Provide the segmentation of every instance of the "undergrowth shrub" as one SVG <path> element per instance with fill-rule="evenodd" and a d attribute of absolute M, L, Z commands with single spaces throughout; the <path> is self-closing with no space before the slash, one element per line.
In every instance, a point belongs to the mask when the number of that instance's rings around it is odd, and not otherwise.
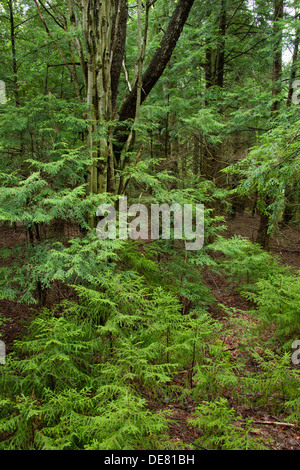
<path fill-rule="evenodd" d="M 44 400 L 38 399 L 33 395 L 27 397 L 23 395 L 17 396 L 15 400 L 2 400 L 1 404 L 5 405 L 6 413 L 0 421 L 0 433 L 5 436 L 0 444 L 0 448 L 7 450 L 26 450 L 30 449 L 41 450 L 130 450 L 165 448 L 172 448 L 167 439 L 166 432 L 168 428 L 168 413 L 160 412 L 155 413 L 148 410 L 146 400 L 134 394 L 130 387 L 114 385 L 105 385 L 96 389 L 87 387 L 78 390 L 69 388 L 57 393 L 46 388 Z"/>
<path fill-rule="evenodd" d="M 239 383 L 238 372 L 240 367 L 239 363 L 232 362 L 230 353 L 226 350 L 222 340 L 216 340 L 210 344 L 205 354 L 197 364 L 194 380 L 193 396 L 196 398 L 200 396 L 209 399 L 216 399 L 227 393 L 230 393 L 234 396 L 237 392 L 237 387 Z"/>
<path fill-rule="evenodd" d="M 277 273 L 283 273 L 289 270 L 278 262 L 279 261 L 271 254 L 262 249 L 260 245 L 252 242 L 248 239 L 240 236 L 235 236 L 227 239 L 219 235 L 216 241 L 208 246 L 206 250 L 221 254 L 220 256 L 214 259 L 215 262 L 212 269 L 225 274 L 231 282 L 234 287 L 244 290 L 251 289 L 255 289 L 255 283 L 262 279 L 266 279 L 271 275 Z"/>
<path fill-rule="evenodd" d="M 90 272 L 90 285 L 72 285 L 78 300 L 64 302 L 55 309 L 38 312 L 31 320 L 25 337 L 15 342 L 15 349 L 5 367 L 1 369 L 1 385 L 2 405 L 0 426 L 1 446 L 5 449 L 129 449 L 172 447 L 166 437 L 168 422 L 166 414 L 153 412 L 147 409 L 147 400 L 142 395 L 157 397 L 185 396 L 184 387 L 172 387 L 170 383 L 187 362 L 196 363 L 197 358 L 216 333 L 214 322 L 204 309 L 193 310 L 190 314 L 183 315 L 179 298 L 170 290 L 150 284 L 138 272 L 117 270 L 117 264 L 113 262 L 100 273 Z M 83 241 L 78 239 L 77 245 L 84 248 Z M 90 247 L 86 245 L 86 256 L 90 255 Z M 98 261 L 103 262 L 103 252 Z"/>
<path fill-rule="evenodd" d="M 277 297 L 276 310 L 270 318 L 274 322 L 280 322 L 279 334 L 294 334 L 297 321 L 295 302 L 297 285 L 270 255 L 244 239 L 225 240 L 220 238 L 201 252 L 187 253 L 182 242 L 159 240 L 149 243 L 120 240 L 100 240 L 92 231 L 72 239 L 53 241 L 46 238 L 16 249 L 3 251 L 2 256 L 7 265 L 1 272 L 2 297 L 29 303 L 37 302 L 36 287 L 49 291 L 56 282 L 72 290 L 73 300 L 67 299 L 50 309 L 39 310 L 31 319 L 25 336 L 14 343 L 14 350 L 1 370 L 0 448 L 5 449 L 167 449 L 175 446 L 168 439 L 170 412 L 157 412 L 149 408 L 150 401 L 169 403 L 183 401 L 190 395 L 198 404 L 203 398 L 211 401 L 196 424 L 207 431 L 207 445 L 217 448 L 255 448 L 256 444 L 250 439 L 251 427 L 247 421 L 237 428 L 234 423 L 240 420 L 222 400 L 223 394 L 230 393 L 234 398 L 249 393 L 256 398 L 261 394 L 265 401 L 271 393 L 275 396 L 274 405 L 282 404 L 293 420 L 299 408 L 299 402 L 292 388 L 298 383 L 296 374 L 283 372 L 288 365 L 287 358 L 275 357 L 268 364 L 263 355 L 256 358 L 258 376 L 243 374 L 244 363 L 233 359 L 220 338 L 224 332 L 224 324 L 213 318 L 207 308 L 218 304 L 203 279 L 201 268 L 205 266 L 227 274 L 243 295 L 253 296 L 252 300 L 257 303 L 262 318 L 267 318 L 271 306 L 267 297 L 268 283 L 273 283 L 272 295 Z M 16 195 L 34 194 L 35 208 L 27 213 L 29 222 L 46 224 L 49 213 L 51 221 L 58 215 L 66 220 L 82 220 L 87 208 L 83 203 L 74 210 L 82 195 L 71 188 L 65 193 L 61 206 L 52 187 L 37 174 L 35 180 L 17 183 Z M 216 224 L 222 220 L 206 214 L 210 237 L 217 234 Z M 7 194 L 11 188 L 5 188 L 0 197 L 8 211 Z M 283 277 L 283 293 L 278 289 L 275 273 Z M 211 250 L 223 253 L 223 257 L 215 258 L 210 255 Z M 19 221 L 20 214 L 15 204 L 15 220 Z M 38 216 L 42 219 L 31 219 L 33 212 Z M 39 187 L 46 191 L 37 195 Z M 180 383 L 176 380 L 179 375 L 183 377 Z M 28 208 L 25 199 L 22 208 Z M 285 300 L 277 300 L 281 294 Z M 216 426 L 218 416 L 221 424 Z"/>
<path fill-rule="evenodd" d="M 46 312 L 31 321 L 27 338 L 16 343 L 16 351 L 20 351 L 19 357 L 10 357 L 5 367 L 1 368 L 1 398 L 0 425 L 1 447 L 5 449 L 124 449 L 155 448 L 158 444 L 163 445 L 165 432 L 168 426 L 165 414 L 152 412 L 147 409 L 145 399 L 140 396 L 140 388 L 134 383 L 139 379 L 142 384 L 151 381 L 169 380 L 165 370 L 168 366 L 153 365 L 152 361 L 159 355 L 149 353 L 149 348 L 140 351 L 137 344 L 130 348 L 126 343 L 126 336 L 120 340 L 120 347 L 112 357 L 102 363 L 101 358 L 105 353 L 101 328 L 97 329 L 88 321 L 79 323 L 76 317 L 53 316 L 53 312 Z"/>
<path fill-rule="evenodd" d="M 266 327 L 273 327 L 274 331 L 271 336 L 271 341 L 279 343 L 286 347 L 290 347 L 291 342 L 299 332 L 300 316 L 299 272 L 292 271 L 289 267 L 279 263 L 278 259 L 257 245 L 242 237 L 234 237 L 230 239 L 219 237 L 218 241 L 209 246 L 209 250 L 223 254 L 215 260 L 211 268 L 217 272 L 225 274 L 231 283 L 231 288 L 235 289 L 244 297 L 252 301 L 255 307 L 257 318 L 260 324 L 260 332 Z"/>
<path fill-rule="evenodd" d="M 300 415 L 296 416 L 295 412 L 299 408 L 300 386 L 300 371 L 292 367 L 291 358 L 291 353 L 287 352 L 279 354 L 267 348 L 259 352 L 253 350 L 248 352 L 255 365 L 255 371 L 251 371 L 244 373 L 240 383 L 240 393 L 243 394 L 243 399 L 251 407 L 267 404 L 274 413 L 290 410 L 288 413 L 288 419 L 298 422 Z"/>
<path fill-rule="evenodd" d="M 270 275 L 267 279 L 262 279 L 256 282 L 256 287 L 255 292 L 249 292 L 246 296 L 257 304 L 259 316 L 263 323 L 268 325 L 273 324 L 276 326 L 272 340 L 291 343 L 288 340 L 295 337 L 299 333 L 300 317 L 300 281 L 299 276 L 300 272 L 293 274 L 282 274 L 278 273 Z"/>
<path fill-rule="evenodd" d="M 254 438 L 251 434 L 255 429 L 252 424 L 252 420 L 241 418 L 234 409 L 229 406 L 227 399 L 222 397 L 215 401 L 205 402 L 197 407 L 196 411 L 193 418 L 189 420 L 190 424 L 199 429 L 202 434 L 200 438 L 195 441 L 195 444 L 199 443 L 205 448 L 216 450 L 259 450 L 266 449 L 262 442 L 262 439 Z"/>

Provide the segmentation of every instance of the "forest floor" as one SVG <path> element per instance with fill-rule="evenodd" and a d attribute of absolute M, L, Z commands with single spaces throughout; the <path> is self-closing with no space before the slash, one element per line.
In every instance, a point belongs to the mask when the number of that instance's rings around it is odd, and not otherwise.
<path fill-rule="evenodd" d="M 252 408 L 235 403 L 234 399 L 228 394 L 227 398 L 231 406 L 244 418 L 252 419 L 256 435 L 268 443 L 269 448 L 275 450 L 300 450 L 300 429 L 290 424 L 284 422 L 284 415 L 274 416 L 266 404 L 260 407 Z M 192 398 L 188 398 L 184 404 L 174 403 L 164 403 L 162 399 L 160 405 L 149 396 L 145 396 L 148 401 L 150 409 L 172 409 L 173 411 L 169 434 L 171 440 L 174 444 L 183 442 L 187 449 L 199 436 L 199 431 L 188 424 L 188 420 L 192 417 L 196 406 Z M 14 342 L 24 328 L 24 324 L 32 314 L 32 309 L 27 306 L 13 302 L 0 300 L 0 311 L 5 321 L 0 328 L 1 338 L 6 344 L 7 352 L 11 352 Z M 204 280 L 219 304 L 238 309 L 237 315 L 247 318 L 247 312 L 251 307 L 250 303 L 235 292 L 229 290 L 227 279 L 205 269 L 204 274 Z M 300 230 L 292 228 L 284 228 L 272 240 L 271 251 L 281 259 L 283 263 L 290 266 L 296 270 L 300 270 Z M 229 237 L 236 235 L 248 237 L 251 241 L 255 240 L 258 228 L 259 218 L 246 213 L 237 214 L 235 218 L 227 218 L 227 230 L 222 234 Z M 17 228 L 0 226 L 0 247 L 11 247 L 26 243 L 26 236 L 23 230 Z M 232 361 L 234 359 L 238 346 L 241 333 L 237 326 L 235 331 L 231 326 L 225 339 L 225 346 L 232 351 Z M 226 316 L 218 311 L 212 312 L 214 317 L 226 323 Z M 179 385 L 183 377 L 178 376 L 176 381 Z"/>

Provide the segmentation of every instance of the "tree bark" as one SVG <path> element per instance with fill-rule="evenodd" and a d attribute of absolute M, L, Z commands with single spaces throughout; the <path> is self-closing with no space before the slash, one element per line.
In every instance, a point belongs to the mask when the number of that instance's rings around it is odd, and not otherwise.
<path fill-rule="evenodd" d="M 122 69 L 122 65 L 125 51 L 126 39 L 127 28 L 128 10 L 127 0 L 117 0 L 116 2 L 114 19 L 112 31 L 112 42 L 113 52 L 111 67 L 111 83 L 112 105 L 113 113 L 116 109 L 117 105 L 118 88 Z"/>
<path fill-rule="evenodd" d="M 109 123 L 112 118 L 111 64 L 111 60 L 113 21 L 115 13 L 115 2 L 110 0 L 101 1 L 101 3 L 96 0 L 82 0 L 82 17 L 83 35 L 87 52 L 87 90 L 86 90 L 88 110 L 89 131 L 88 140 L 88 147 L 92 161 L 87 179 L 88 185 L 88 192 L 96 194 L 107 192 L 107 178 L 108 168 L 111 163 L 111 141 L 110 136 Z M 103 128 L 100 136 L 98 135 L 99 127 L 99 122 Z"/>
<path fill-rule="evenodd" d="M 272 80 L 273 85 L 272 90 L 273 102 L 271 108 L 272 115 L 274 116 L 278 113 L 280 106 L 280 100 L 278 97 L 281 92 L 282 59 L 282 27 L 280 22 L 283 18 L 283 0 L 274 0 L 274 39 L 275 37 Z M 271 243 L 271 234 L 269 229 L 270 221 L 270 216 L 268 212 L 268 207 L 273 203 L 273 199 L 268 194 L 264 198 L 265 212 L 261 213 L 260 218 L 260 223 L 256 242 L 260 244 L 264 249 L 269 250 Z"/>
<path fill-rule="evenodd" d="M 83 42 L 75 31 L 71 39 L 82 67 L 88 108 L 87 118 L 89 125 L 87 144 L 92 163 L 87 176 L 88 193 L 116 192 L 114 181 L 116 167 L 120 170 L 121 155 L 132 129 L 132 123 L 138 115 L 141 106 L 163 73 L 171 57 L 193 4 L 195 0 L 178 0 L 167 28 L 158 47 L 147 68 L 143 74 L 143 55 L 145 51 L 145 36 L 139 60 L 138 71 L 135 83 L 121 107 L 117 116 L 117 108 L 118 86 L 124 58 L 128 12 L 128 0 L 68 0 L 70 23 L 76 31 L 78 24 L 82 24 Z M 64 63 L 73 75 L 74 71 L 67 61 L 59 45 L 55 42 Z M 39 1 L 35 0 L 41 20 L 47 32 L 51 36 L 50 32 L 39 8 Z M 146 0 L 146 12 L 145 31 L 146 33 L 147 16 L 151 7 L 155 2 Z M 120 122 L 112 136 L 112 124 L 115 120 Z M 67 24 L 59 26 L 68 31 Z M 138 0 L 139 9 L 141 10 L 142 2 Z"/>
<path fill-rule="evenodd" d="M 271 110 L 273 114 L 279 110 L 280 104 L 278 97 L 281 92 L 281 86 L 282 64 L 282 27 L 280 22 L 283 18 L 283 0 L 274 0 L 274 40 L 275 38 L 274 47 L 273 72 L 272 77 L 273 86 L 272 89 L 273 101 Z"/>
<path fill-rule="evenodd" d="M 225 0 L 221 0 L 221 5 L 220 19 L 219 28 L 219 45 L 218 49 L 217 58 L 215 78 L 215 84 L 222 88 L 224 83 L 224 78 L 225 56 L 225 48 L 226 26 L 227 17 L 226 14 L 226 9 Z"/>
<path fill-rule="evenodd" d="M 256 241 L 256 243 L 260 244 L 264 249 L 268 251 L 270 250 L 271 242 L 271 235 L 269 232 L 269 228 L 270 216 L 267 211 L 266 213 L 261 213 L 260 216 L 260 222 L 257 236 Z M 266 197 L 264 203 L 265 201 L 266 211 L 268 207 L 272 202 L 272 199 L 268 197 Z"/>
<path fill-rule="evenodd" d="M 299 50 L 300 38 L 300 14 L 297 19 L 296 30 L 296 34 L 295 38 L 293 56 L 292 58 L 291 73 L 290 77 L 289 86 L 288 96 L 286 104 L 289 108 L 292 102 L 293 88 L 293 84 L 296 78 L 297 70 L 297 63 Z"/>
<path fill-rule="evenodd" d="M 155 53 L 142 77 L 141 100 L 141 104 L 143 103 L 163 73 L 171 57 L 194 2 L 194 0 L 179 0 L 176 6 L 166 31 Z M 120 163 L 121 154 L 130 132 L 130 125 L 126 121 L 134 119 L 135 115 L 138 89 L 138 83 L 136 82 L 130 93 L 120 109 L 119 116 L 120 125 L 116 129 L 115 134 L 116 144 L 114 147 L 114 152 L 117 163 Z"/>
<path fill-rule="evenodd" d="M 19 92 L 18 75 L 17 58 L 16 53 L 15 30 L 14 8 L 13 4 L 13 0 L 9 0 L 8 3 L 10 19 L 10 31 L 12 58 L 13 79 L 14 87 L 14 91 L 16 106 L 18 107 L 20 104 Z"/>

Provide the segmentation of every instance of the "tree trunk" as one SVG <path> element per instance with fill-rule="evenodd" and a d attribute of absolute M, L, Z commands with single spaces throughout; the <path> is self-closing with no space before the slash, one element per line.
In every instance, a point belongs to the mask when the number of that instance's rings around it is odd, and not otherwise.
<path fill-rule="evenodd" d="M 14 15 L 13 0 L 9 0 L 8 4 L 9 8 L 10 20 L 10 30 L 11 34 L 10 35 L 11 43 L 12 59 L 13 79 L 14 87 L 14 91 L 16 106 L 20 105 L 19 93 L 18 74 L 17 60 L 16 53 L 15 32 L 15 22 Z"/>
<path fill-rule="evenodd" d="M 146 70 L 142 76 L 141 99 L 141 104 L 143 103 L 163 73 L 171 57 L 194 2 L 194 0 L 179 0 L 176 5 L 174 12 L 170 20 L 166 31 Z M 137 81 L 120 109 L 119 116 L 120 125 L 116 129 L 114 135 L 116 142 L 114 150 L 116 161 L 119 165 L 121 157 L 121 154 L 130 133 L 131 126 L 126 121 L 131 120 L 135 118 L 137 98 L 139 86 Z"/>
<path fill-rule="evenodd" d="M 273 85 L 272 91 L 273 99 L 272 107 L 271 109 L 273 114 L 276 114 L 279 109 L 281 100 L 277 99 L 281 92 L 281 86 L 282 64 L 282 27 L 280 22 L 283 18 L 283 0 L 274 0 L 274 48 L 273 71 L 272 79 Z"/>
<path fill-rule="evenodd" d="M 200 172 L 200 144 L 199 139 L 196 134 L 193 137 L 193 174 L 196 176 L 198 176 Z"/>
<path fill-rule="evenodd" d="M 87 178 L 88 190 L 89 193 L 97 194 L 107 192 L 108 186 L 107 182 L 108 169 L 110 166 L 110 176 L 112 180 L 114 175 L 111 167 L 113 166 L 112 157 L 112 146 L 110 126 L 110 122 L 112 119 L 112 100 L 111 77 L 113 29 L 115 14 L 115 1 L 109 0 L 102 1 L 101 3 L 96 0 L 82 0 L 82 19 L 83 35 L 87 52 L 87 90 L 86 90 L 88 110 L 89 131 L 88 136 L 88 148 L 91 159 L 91 164 Z"/>
<path fill-rule="evenodd" d="M 212 51 L 209 37 L 206 38 L 205 63 L 204 69 L 206 90 L 214 86 L 217 86 L 222 89 L 224 85 L 225 61 L 225 44 L 227 25 L 226 0 L 221 0 L 220 10 L 217 27 L 218 27 L 218 47 L 216 52 Z M 203 163 L 202 168 L 203 176 L 212 181 L 216 180 L 220 168 L 215 157 L 220 151 L 220 145 L 218 144 L 212 145 L 206 141 L 203 150 Z M 206 96 L 205 101 L 205 106 L 209 107 L 209 100 Z M 211 13 L 210 9 L 207 11 L 207 18 Z M 222 115 L 222 111 L 219 107 L 219 111 Z"/>
<path fill-rule="evenodd" d="M 257 236 L 256 243 L 260 244 L 264 249 L 268 251 L 270 249 L 271 241 L 271 235 L 269 231 L 269 225 L 270 217 L 268 213 L 261 213 L 260 218 L 260 222 Z M 265 198 L 265 203 L 266 209 L 270 203 L 271 205 L 272 199 L 270 198 Z"/>
<path fill-rule="evenodd" d="M 118 105 L 117 104 L 118 88 L 122 69 L 122 65 L 125 51 L 126 39 L 127 25 L 128 13 L 128 9 L 127 0 L 117 0 L 116 2 L 114 19 L 112 31 L 112 44 L 113 54 L 111 66 L 111 83 L 112 103 L 112 107 L 114 113 Z"/>
<path fill-rule="evenodd" d="M 282 27 L 280 23 L 283 18 L 283 0 L 274 0 L 274 36 L 275 40 L 274 45 L 274 51 L 273 68 L 272 81 L 273 85 L 272 90 L 273 101 L 271 109 L 273 117 L 277 115 L 280 107 L 280 99 L 277 99 L 281 92 L 282 59 Z M 269 229 L 270 221 L 270 215 L 267 213 L 261 213 L 260 220 L 260 224 L 256 241 L 265 249 L 269 251 L 271 242 L 271 234 Z M 265 198 L 264 204 L 267 212 L 268 208 L 273 201 L 271 197 L 268 194 Z"/>
<path fill-rule="evenodd" d="M 286 104 L 289 108 L 292 102 L 293 88 L 293 84 L 296 78 L 297 70 L 297 64 L 299 48 L 300 40 L 300 15 L 297 19 L 296 32 L 294 47 L 292 62 L 291 68 L 291 72 L 289 86 L 288 96 Z"/>
<path fill-rule="evenodd" d="M 225 0 L 221 0 L 221 5 L 220 19 L 219 28 L 219 44 L 217 56 L 216 67 L 215 80 L 215 84 L 220 87 L 223 87 L 224 81 L 225 54 L 225 48 L 226 26 L 226 19 L 227 21 L 226 13 L 226 9 Z"/>
<path fill-rule="evenodd" d="M 293 184 L 295 185 L 288 186 L 285 191 L 285 206 L 282 218 L 282 222 L 283 226 L 288 226 L 293 220 L 296 216 L 299 209 L 299 191 L 300 185 L 298 184 Z"/>
<path fill-rule="evenodd" d="M 68 0 L 68 14 L 70 19 L 71 41 L 78 55 L 82 68 L 88 108 L 87 115 L 89 126 L 87 145 L 91 160 L 91 164 L 87 177 L 87 189 L 90 194 L 96 194 L 108 192 L 116 192 L 115 181 L 115 170 L 120 168 L 122 150 L 134 141 L 132 125 L 127 122 L 138 118 L 141 106 L 144 101 L 163 73 L 170 59 L 193 4 L 195 0 L 178 0 L 166 31 L 144 74 L 143 67 L 145 52 L 145 43 L 149 10 L 154 2 L 138 0 L 138 10 L 141 15 L 142 6 L 146 4 L 146 15 L 143 41 L 140 33 L 139 42 L 140 52 L 137 65 L 137 73 L 135 83 L 117 114 L 117 106 L 118 86 L 124 58 L 128 12 L 128 0 L 104 0 L 100 2 L 96 0 Z M 71 74 L 75 74 L 75 70 L 68 64 L 58 43 L 54 40 L 41 12 L 39 0 L 35 0 L 40 18 L 48 34 L 53 40 Z M 113 134 L 112 122 L 118 119 L 119 125 Z M 78 27 L 82 24 L 83 42 L 78 34 Z M 68 31 L 69 25 L 65 23 L 62 28 Z M 114 139 L 115 145 L 111 145 Z"/>

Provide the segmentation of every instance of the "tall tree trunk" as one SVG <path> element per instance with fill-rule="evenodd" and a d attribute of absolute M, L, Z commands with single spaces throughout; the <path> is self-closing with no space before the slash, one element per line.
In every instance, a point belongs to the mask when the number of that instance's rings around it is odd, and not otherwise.
<path fill-rule="evenodd" d="M 213 52 L 210 43 L 210 38 L 206 37 L 205 64 L 204 69 L 206 90 L 214 86 L 217 86 L 222 89 L 224 85 L 225 61 L 225 45 L 227 26 L 227 21 L 226 0 L 221 0 L 220 10 L 218 20 L 216 27 L 218 28 L 218 46 L 217 51 Z M 214 181 L 216 178 L 220 168 L 220 166 L 217 162 L 216 156 L 220 151 L 220 144 L 211 145 L 209 142 L 205 142 L 203 149 L 203 163 L 202 167 L 203 175 L 208 179 Z M 206 96 L 205 101 L 205 106 L 209 107 L 209 101 Z M 208 19 L 212 12 L 208 9 L 207 14 Z M 219 107 L 219 112 L 222 113 L 222 111 Z"/>
<path fill-rule="evenodd" d="M 129 134 L 126 144 L 126 149 L 127 155 L 125 155 L 125 163 L 123 163 L 123 168 L 130 163 L 129 153 L 133 148 L 135 140 L 135 127 L 139 121 L 141 109 L 142 97 L 142 79 L 143 69 L 146 51 L 146 47 L 148 31 L 149 19 L 150 1 L 146 0 L 146 6 L 145 23 L 143 29 L 142 12 L 142 0 L 138 0 L 137 10 L 138 22 L 138 55 L 136 63 L 135 77 L 137 89 L 134 123 L 133 128 Z M 123 195 L 128 185 L 130 179 L 127 175 L 122 175 L 119 183 L 118 194 Z"/>
<path fill-rule="evenodd" d="M 200 144 L 198 136 L 195 134 L 194 133 L 193 140 L 193 173 L 195 176 L 199 175 L 200 171 Z"/>
<path fill-rule="evenodd" d="M 141 106 L 163 73 L 171 57 L 193 4 L 195 0 L 178 0 L 168 26 L 158 47 L 143 74 L 143 69 L 147 20 L 147 16 L 154 2 L 150 0 L 143 2 L 138 0 L 138 9 L 141 13 L 142 6 L 146 4 L 146 16 L 143 42 L 140 35 L 139 43 L 141 47 L 137 67 L 137 73 L 135 83 L 117 114 L 117 104 L 118 86 L 124 57 L 128 11 L 128 0 L 104 0 L 100 2 L 96 0 L 68 0 L 70 23 L 74 30 L 71 39 L 82 66 L 88 108 L 87 117 L 89 128 L 87 145 L 91 160 L 91 164 L 87 177 L 87 185 L 89 193 L 97 194 L 107 192 L 115 192 L 115 172 L 116 168 L 120 169 L 122 151 L 134 142 L 134 135 L 130 121 L 138 119 Z M 39 1 L 35 0 L 41 20 L 49 36 L 53 37 L 42 15 Z M 63 52 L 58 43 L 54 42 L 70 72 L 75 73 L 65 59 Z M 80 22 L 82 25 L 84 48 L 76 30 Z M 113 134 L 112 121 L 118 119 L 119 124 Z M 68 25 L 61 25 L 68 32 Z M 113 149 L 113 139 L 116 144 Z"/>
<path fill-rule="evenodd" d="M 97 194 L 107 192 L 107 181 L 108 169 L 112 164 L 112 146 L 110 126 L 110 122 L 112 119 L 112 100 L 111 77 L 113 29 L 115 14 L 115 1 L 111 0 L 103 0 L 101 3 L 96 0 L 82 0 L 82 17 L 83 35 L 87 52 L 87 90 L 86 90 L 88 110 L 89 131 L 88 138 L 88 147 L 91 159 L 91 164 L 88 175 L 87 181 L 89 193 Z"/>
<path fill-rule="evenodd" d="M 280 23 L 283 18 L 283 14 L 284 0 L 274 0 L 274 25 L 273 29 L 274 33 L 274 53 L 273 57 L 272 90 L 273 103 L 271 109 L 273 116 L 276 116 L 280 107 L 280 100 L 278 97 L 281 92 L 282 61 L 282 26 Z M 264 200 L 265 212 L 261 213 L 260 222 L 256 242 L 260 244 L 264 249 L 269 250 L 271 242 L 271 234 L 269 229 L 270 223 L 269 207 L 273 202 L 272 196 L 266 195 Z"/>
<path fill-rule="evenodd" d="M 269 231 L 270 216 L 268 212 L 268 206 L 273 202 L 272 198 L 268 197 L 266 197 L 264 201 L 265 206 L 266 208 L 266 212 L 262 212 L 260 215 L 260 220 L 256 242 L 261 245 L 264 249 L 268 251 L 270 249 L 271 239 L 271 235 Z"/>
<path fill-rule="evenodd" d="M 281 86 L 282 66 L 282 26 L 280 23 L 283 18 L 283 7 L 284 3 L 283 0 L 274 0 L 274 51 L 273 68 L 272 83 L 273 81 L 272 91 L 273 101 L 271 110 L 273 114 L 276 114 L 280 107 L 280 101 L 278 98 L 281 92 L 282 84 Z"/>
<path fill-rule="evenodd" d="M 282 218 L 283 225 L 286 226 L 292 221 L 295 216 L 297 212 L 299 200 L 299 185 L 295 184 L 297 185 L 287 186 L 285 193 L 285 207 Z M 292 103 L 292 97 L 294 89 L 293 84 L 296 78 L 297 70 L 297 64 L 299 52 L 300 36 L 300 14 L 297 19 L 296 26 L 296 30 L 294 46 L 289 84 L 289 88 L 286 106 L 290 107 Z"/>
<path fill-rule="evenodd" d="M 8 2 L 10 18 L 10 33 L 12 57 L 13 82 L 14 84 L 14 91 L 16 106 L 20 105 L 19 93 L 18 74 L 17 59 L 16 52 L 15 29 L 14 9 L 13 0 L 9 0 Z"/>
<path fill-rule="evenodd" d="M 112 32 L 112 52 L 113 54 L 111 66 L 111 81 L 112 103 L 112 107 L 114 113 L 118 105 L 117 104 L 118 88 L 121 74 L 126 42 L 127 25 L 128 13 L 128 7 L 127 0 L 116 0 L 115 12 L 113 25 Z"/>
<path fill-rule="evenodd" d="M 296 34 L 295 38 L 293 55 L 292 60 L 290 79 L 289 83 L 289 87 L 288 96 L 286 104 L 289 108 L 292 102 L 293 88 L 293 84 L 296 78 L 297 70 L 297 63 L 299 50 L 300 38 L 300 14 L 297 19 L 296 28 Z"/>
<path fill-rule="evenodd" d="M 282 217 L 282 222 L 283 226 L 286 226 L 290 224 L 296 216 L 298 211 L 299 211 L 299 203 L 300 197 L 299 199 L 300 191 L 300 185 L 296 183 L 287 187 L 285 190 L 285 206 L 284 211 Z"/>
<path fill-rule="evenodd" d="M 142 76 L 141 97 L 141 105 L 145 100 L 163 73 L 171 57 L 189 14 L 195 0 L 178 0 L 176 6 L 165 33 L 148 66 Z M 114 147 L 114 152 L 117 164 L 120 164 L 121 154 L 130 133 L 131 126 L 127 121 L 135 118 L 137 97 L 139 88 L 137 80 L 128 96 L 121 107 L 119 114 L 119 119 L 120 123 L 117 127 L 114 133 L 116 144 Z"/>
<path fill-rule="evenodd" d="M 219 27 L 219 43 L 216 63 L 215 84 L 220 87 L 223 87 L 224 81 L 225 54 L 225 48 L 226 26 L 227 17 L 226 14 L 226 0 L 221 0 L 221 7 Z"/>

